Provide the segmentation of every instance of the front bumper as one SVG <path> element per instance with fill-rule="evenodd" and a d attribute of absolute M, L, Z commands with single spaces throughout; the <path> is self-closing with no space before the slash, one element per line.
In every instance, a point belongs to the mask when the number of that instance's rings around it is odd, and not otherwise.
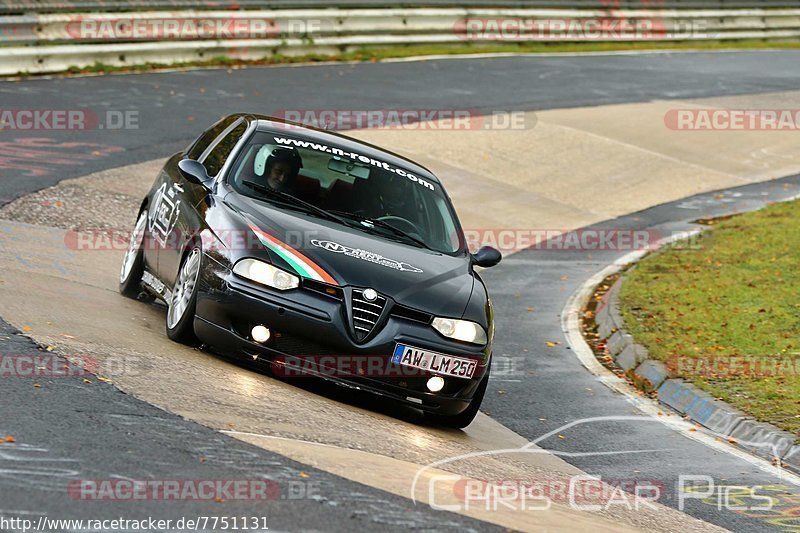
<path fill-rule="evenodd" d="M 202 341 L 224 352 L 273 361 L 274 366 L 303 357 L 302 376 L 314 376 L 389 398 L 425 411 L 446 415 L 458 414 L 467 408 L 488 368 L 490 346 L 473 348 L 444 339 L 427 324 L 404 317 L 390 315 L 380 329 L 366 343 L 356 343 L 349 332 L 342 299 L 302 288 L 285 292 L 268 290 L 235 276 L 231 272 L 210 268 L 202 273 L 198 291 L 195 332 Z M 445 387 L 437 393 L 429 392 L 425 384 L 432 374 L 400 367 L 389 361 L 398 342 L 427 350 L 473 359 L 479 363 L 471 380 L 445 376 Z M 377 372 L 361 372 L 355 366 L 352 372 L 340 365 L 332 367 L 326 363 L 336 358 L 365 359 L 385 358 L 386 364 Z M 264 344 L 255 343 L 250 337 L 252 327 L 260 324 L 267 326 L 271 332 L 271 338 Z M 282 372 L 287 377 L 299 377 L 298 372 Z"/>

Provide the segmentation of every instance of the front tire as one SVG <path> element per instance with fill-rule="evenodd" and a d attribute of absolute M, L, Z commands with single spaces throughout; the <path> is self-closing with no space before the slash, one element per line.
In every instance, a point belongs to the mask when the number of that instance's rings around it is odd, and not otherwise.
<path fill-rule="evenodd" d="M 124 258 L 120 273 L 120 278 L 119 289 L 120 293 L 127 297 L 136 298 L 141 291 L 141 283 L 144 270 L 144 251 L 143 246 L 145 235 L 148 216 L 148 212 L 145 208 L 139 215 L 135 228 L 131 234 L 129 246 Z"/>
<path fill-rule="evenodd" d="M 169 302 L 166 320 L 167 335 L 171 340 L 187 344 L 196 344 L 198 340 L 195 334 L 193 324 L 195 317 L 198 283 L 202 258 L 202 253 L 199 247 L 194 247 L 185 256 L 181 264 L 178 277 Z"/>
<path fill-rule="evenodd" d="M 476 416 L 479 410 L 487 388 L 490 374 L 490 368 L 488 368 L 477 389 L 468 407 L 463 412 L 456 415 L 440 415 L 432 413 L 426 413 L 424 418 L 437 425 L 458 429 L 463 429 L 470 425 Z"/>

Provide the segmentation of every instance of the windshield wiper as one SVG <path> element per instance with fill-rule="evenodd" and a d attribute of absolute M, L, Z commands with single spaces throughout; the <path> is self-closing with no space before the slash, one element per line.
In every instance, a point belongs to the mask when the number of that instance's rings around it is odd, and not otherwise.
<path fill-rule="evenodd" d="M 328 211 L 296 197 L 290 194 L 282 192 L 249 180 L 243 180 L 242 183 L 261 193 L 290 202 L 296 206 L 301 207 L 308 212 L 314 213 L 320 216 L 347 226 L 353 226 L 348 221 L 338 216 L 332 212 Z"/>
<path fill-rule="evenodd" d="M 261 184 L 248 180 L 242 180 L 242 183 L 265 195 L 284 200 L 290 202 L 296 206 L 304 208 L 308 212 L 314 213 L 328 219 L 350 227 L 368 227 L 363 224 L 355 226 L 341 216 L 355 219 L 365 223 L 387 229 L 396 235 L 414 243 L 419 246 L 430 250 L 437 251 L 430 247 L 423 241 L 384 221 L 374 219 L 353 213 L 342 211 L 333 210 L 329 211 L 316 206 L 287 193 L 282 192 Z"/>
<path fill-rule="evenodd" d="M 332 214 L 350 217 L 365 223 L 387 229 L 399 236 L 413 242 L 419 246 L 435 251 L 437 251 L 430 247 L 423 241 L 400 229 L 384 221 L 374 219 L 353 213 L 342 211 L 334 210 L 329 212 Z"/>

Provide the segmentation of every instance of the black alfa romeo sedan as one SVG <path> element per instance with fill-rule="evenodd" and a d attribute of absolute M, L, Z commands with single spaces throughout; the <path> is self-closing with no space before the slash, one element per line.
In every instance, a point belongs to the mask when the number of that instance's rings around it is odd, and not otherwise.
<path fill-rule="evenodd" d="M 393 153 L 341 135 L 259 115 L 239 114 L 224 118 L 202 134 L 186 151 L 170 157 L 143 201 L 120 274 L 120 292 L 133 297 L 146 293 L 167 303 L 166 330 L 170 339 L 183 342 L 199 341 L 219 351 L 264 361 L 286 376 L 311 375 L 411 405 L 438 424 L 465 428 L 477 414 L 488 383 L 494 330 L 492 305 L 486 288 L 474 266 L 491 267 L 501 260 L 500 252 L 487 246 L 470 254 L 454 209 L 440 181 L 427 169 Z"/>

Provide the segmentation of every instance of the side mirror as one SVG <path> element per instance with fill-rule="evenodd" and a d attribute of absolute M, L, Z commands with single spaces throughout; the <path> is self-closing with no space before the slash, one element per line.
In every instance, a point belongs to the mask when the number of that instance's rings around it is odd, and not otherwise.
<path fill-rule="evenodd" d="M 472 256 L 473 263 L 481 267 L 487 268 L 495 266 L 501 261 L 502 257 L 501 252 L 494 248 L 489 246 L 483 246 Z"/>
<path fill-rule="evenodd" d="M 208 176 L 206 168 L 198 161 L 190 159 L 184 159 L 178 162 L 178 168 L 183 177 L 189 181 L 189 182 L 201 185 L 207 188 L 210 188 L 214 179 Z"/>

